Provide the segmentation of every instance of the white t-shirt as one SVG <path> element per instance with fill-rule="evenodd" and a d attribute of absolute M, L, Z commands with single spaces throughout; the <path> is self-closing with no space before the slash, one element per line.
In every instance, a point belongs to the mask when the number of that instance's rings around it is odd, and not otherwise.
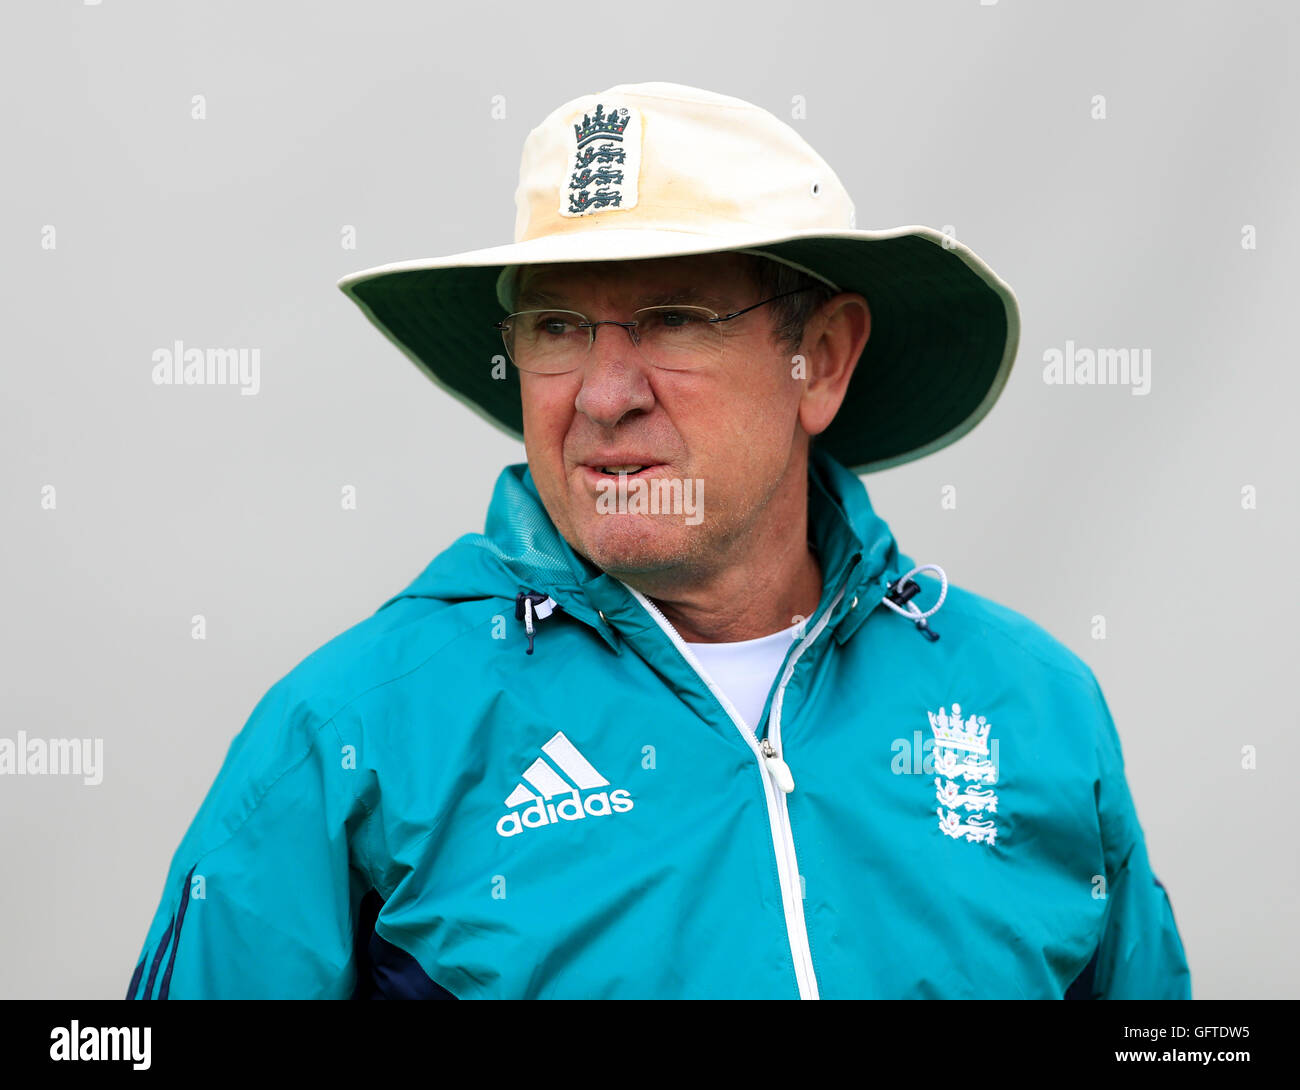
<path fill-rule="evenodd" d="M 691 650 L 715 684 L 727 697 L 753 733 L 777 674 L 790 648 L 800 634 L 801 622 L 785 630 L 752 640 L 728 643 L 687 643 Z"/>

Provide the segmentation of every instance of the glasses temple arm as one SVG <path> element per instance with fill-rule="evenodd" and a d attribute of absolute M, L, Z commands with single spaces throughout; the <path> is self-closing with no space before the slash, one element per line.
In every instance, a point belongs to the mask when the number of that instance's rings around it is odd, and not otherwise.
<path fill-rule="evenodd" d="M 712 319 L 712 321 L 726 321 L 741 315 L 766 304 L 781 298 L 804 291 L 813 290 L 813 286 L 805 286 L 807 287 L 796 288 L 761 301 L 750 306 L 718 318 Z"/>

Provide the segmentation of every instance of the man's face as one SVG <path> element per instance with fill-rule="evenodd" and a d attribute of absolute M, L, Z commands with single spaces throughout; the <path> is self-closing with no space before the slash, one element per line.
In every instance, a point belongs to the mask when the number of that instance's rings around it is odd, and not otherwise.
<path fill-rule="evenodd" d="M 590 353 L 575 372 L 556 375 L 520 373 L 525 441 L 530 469 L 548 513 L 570 546 L 602 569 L 619 577 L 674 571 L 698 577 L 735 560 L 781 509 L 772 498 L 803 482 L 807 439 L 798 424 L 803 378 L 794 376 L 793 349 L 774 342 L 771 305 L 711 327 L 721 335 L 721 354 L 692 370 L 664 370 L 647 361 L 623 327 L 599 325 Z M 576 310 L 592 321 L 630 321 L 637 308 L 663 301 L 702 305 L 724 315 L 760 300 L 747 258 L 731 253 L 654 260 L 526 267 L 520 275 L 517 311 L 544 306 Z M 681 481 L 683 499 L 695 497 L 697 512 L 635 513 L 634 495 L 649 493 L 653 479 Z M 623 480 L 627 502 L 617 504 L 618 476 L 601 472 L 608 466 L 645 466 Z"/>

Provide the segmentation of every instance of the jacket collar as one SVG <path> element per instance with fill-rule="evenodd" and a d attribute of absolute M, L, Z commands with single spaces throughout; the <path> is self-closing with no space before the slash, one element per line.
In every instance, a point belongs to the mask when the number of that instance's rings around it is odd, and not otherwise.
<path fill-rule="evenodd" d="M 467 534 L 438 555 L 404 591 L 390 599 L 381 609 L 402 598 L 429 598 L 447 601 L 515 597 L 520 591 L 546 593 L 570 616 L 593 627 L 613 650 L 621 654 L 623 642 L 654 630 L 650 643 L 660 639 L 657 624 L 622 582 L 596 568 L 573 551 L 550 520 L 525 462 L 505 467 L 497 479 L 483 534 Z M 818 611 L 806 626 L 809 630 L 834 605 L 827 623 L 840 643 L 848 638 L 882 599 L 889 583 L 912 565 L 910 559 L 900 555 L 887 524 L 874 513 L 862 480 L 813 444 L 809 468 L 809 539 L 822 565 L 824 588 Z"/>
<path fill-rule="evenodd" d="M 905 569 L 889 526 L 874 512 L 865 486 L 858 477 L 814 443 L 809 463 L 809 542 L 816 552 L 823 571 L 823 595 L 816 614 L 809 620 L 809 628 L 834 601 L 834 612 L 827 623 L 840 643 L 849 638 L 884 595 L 887 585 Z M 573 551 L 549 520 L 526 463 L 506 468 L 501 477 L 514 476 L 533 507 L 522 520 L 517 512 L 509 520 L 514 525 L 544 523 L 549 532 L 533 543 L 563 557 L 564 580 L 552 577 L 545 589 L 565 611 L 594 626 L 617 651 L 616 630 L 630 636 L 658 627 L 622 582 L 598 569 Z M 494 520 L 490 513 L 488 530 L 490 537 Z M 498 524 L 506 513 L 497 511 Z"/>

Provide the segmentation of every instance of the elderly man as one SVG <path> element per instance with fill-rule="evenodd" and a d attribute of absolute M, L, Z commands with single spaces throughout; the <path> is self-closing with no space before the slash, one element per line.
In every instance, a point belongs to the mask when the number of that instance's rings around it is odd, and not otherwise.
<path fill-rule="evenodd" d="M 482 534 L 461 537 L 400 595 L 297 666 L 255 708 L 175 857 L 130 986 L 129 997 L 1189 997 L 1189 974 L 1169 901 L 1149 863 L 1109 710 L 1089 667 L 1029 620 L 949 583 L 942 568 L 903 556 L 856 474 L 913 460 L 959 439 L 988 412 L 1008 377 L 1019 332 L 1013 293 L 968 249 L 926 227 L 864 232 L 836 175 L 789 127 L 747 102 L 673 84 L 624 85 L 562 105 L 527 137 L 514 244 L 365 271 L 342 281 L 344 290 L 434 381 L 525 443 L 528 462 L 502 471 Z"/>

